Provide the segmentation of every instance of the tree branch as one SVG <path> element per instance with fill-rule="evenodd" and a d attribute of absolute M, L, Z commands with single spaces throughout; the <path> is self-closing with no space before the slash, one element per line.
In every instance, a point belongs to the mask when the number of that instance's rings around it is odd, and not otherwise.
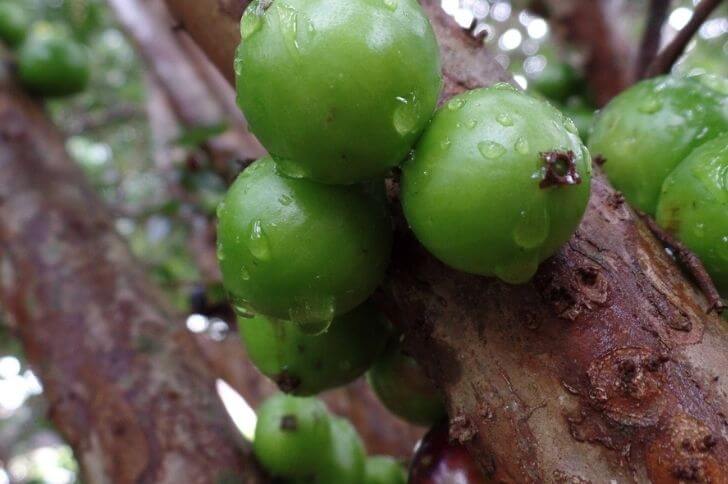
<path fill-rule="evenodd" d="M 688 44 L 694 35 L 705 21 L 711 14 L 724 0 L 702 0 L 696 7 L 690 20 L 677 34 L 673 40 L 661 51 L 650 65 L 646 72 L 645 77 L 653 77 L 662 74 L 666 74 L 670 72 L 674 64 L 683 53 Z"/>
<path fill-rule="evenodd" d="M 77 455 L 87 482 L 214 483 L 226 478 L 248 483 L 266 482 L 244 445 L 237 437 L 214 389 L 215 378 L 183 324 L 148 280 L 114 229 L 110 213 L 65 154 L 63 139 L 45 117 L 42 109 L 4 79 L 0 87 L 0 302 L 11 316 L 29 361 L 43 382 L 51 419 Z"/>
<path fill-rule="evenodd" d="M 650 0 L 647 11 L 647 17 L 638 55 L 635 71 L 637 80 L 645 77 L 645 73 L 655 57 L 659 49 L 662 36 L 661 35 L 663 25 L 667 16 L 667 12 L 670 5 L 670 0 Z"/>
<path fill-rule="evenodd" d="M 578 231 L 559 253 L 543 264 L 532 283 L 513 287 L 497 281 L 453 271 L 430 256 L 404 228 L 397 231 L 391 273 L 380 294 L 394 321 L 402 326 L 409 349 L 443 391 L 451 420 L 451 434 L 463 441 L 484 470 L 495 482 L 676 482 L 687 477 L 718 481 L 728 473 L 728 443 L 723 433 L 728 406 L 728 382 L 721 376 L 728 364 L 728 333 L 715 315 L 704 315 L 705 299 L 682 274 L 657 241 L 600 174 L 595 173 L 591 204 Z M 441 13 L 435 0 L 421 2 L 431 17 L 442 51 L 446 94 L 490 84 L 506 76 L 482 46 L 474 46 L 461 30 Z M 216 8 L 216 0 L 168 0 L 175 14 L 220 68 L 231 70 L 232 53 L 238 41 L 236 14 Z M 605 82 L 604 100 L 613 92 L 614 82 Z M 624 56 L 610 59 L 606 66 L 624 64 Z"/>

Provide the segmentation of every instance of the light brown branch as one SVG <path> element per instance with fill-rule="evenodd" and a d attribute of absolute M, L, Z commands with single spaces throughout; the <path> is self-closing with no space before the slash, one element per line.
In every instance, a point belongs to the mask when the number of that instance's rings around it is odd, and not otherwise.
<path fill-rule="evenodd" d="M 702 0 L 696 7 L 690 20 L 677 34 L 673 40 L 658 54 L 645 73 L 645 77 L 652 77 L 669 73 L 675 63 L 682 54 L 690 41 L 694 35 L 711 14 L 724 0 Z"/>

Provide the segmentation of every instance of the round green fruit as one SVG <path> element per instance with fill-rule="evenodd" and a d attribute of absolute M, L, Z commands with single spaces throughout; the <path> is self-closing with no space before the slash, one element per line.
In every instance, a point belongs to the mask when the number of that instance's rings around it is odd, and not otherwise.
<path fill-rule="evenodd" d="M 274 476 L 287 477 L 302 477 L 316 473 L 327 456 L 332 444 L 331 418 L 323 403 L 313 398 L 302 398 L 281 394 L 276 394 L 265 401 L 258 410 L 258 415 L 253 445 L 255 455 L 264 468 Z"/>
<path fill-rule="evenodd" d="M 51 28 L 37 28 L 32 31 L 21 47 L 18 54 L 18 74 L 21 82 L 30 92 L 47 97 L 64 96 L 75 94 L 84 90 L 88 83 L 90 75 L 88 54 L 85 47 Z"/>
<path fill-rule="evenodd" d="M 665 76 L 643 81 L 628 89 L 613 99 L 599 114 L 592 129 L 589 145 L 592 155 L 600 155 L 605 159 L 604 170 L 615 187 L 622 192 L 631 204 L 654 216 L 662 184 L 669 173 L 696 147 L 728 130 L 728 96 L 709 88 L 700 79 Z"/>
<path fill-rule="evenodd" d="M 249 6 L 241 22 L 242 40 L 236 59 L 238 102 L 246 116 L 252 130 L 289 176 L 304 177 L 329 184 L 348 184 L 383 175 L 387 170 L 401 162 L 429 120 L 435 108 L 441 84 L 438 47 L 431 27 L 417 0 L 258 0 Z"/>
<path fill-rule="evenodd" d="M 675 235 L 689 248 L 698 255 L 721 293 L 728 296 L 728 135 L 723 135 L 695 149 L 665 180 L 657 208 L 657 222 Z"/>
<path fill-rule="evenodd" d="M 312 482 L 316 484 L 359 484 L 363 481 L 365 466 L 365 453 L 364 446 L 356 430 L 348 421 L 342 418 L 332 417 L 331 422 L 331 450 L 324 458 Z"/>
<path fill-rule="evenodd" d="M 403 166 L 402 199 L 405 215 L 416 236 L 429 251 L 452 268 L 487 276 L 496 276 L 509 283 L 527 282 L 537 270 L 539 263 L 556 252 L 570 237 L 577 227 L 586 208 L 590 193 L 591 163 L 589 153 L 580 141 L 575 125 L 549 104 L 518 91 L 505 83 L 490 88 L 474 90 L 453 98 L 436 115 L 416 147 L 414 157 Z"/>
<path fill-rule="evenodd" d="M 263 158 L 246 169 L 233 184 L 218 211 L 218 256 L 225 286 L 240 314 L 250 311 L 299 323 L 308 332 L 319 332 L 327 328 L 334 317 L 350 311 L 369 297 L 383 278 L 389 259 L 391 244 L 391 226 L 383 200 L 366 185 L 345 187 L 324 185 L 301 179 L 292 179 L 278 175 L 274 162 L 269 158 Z"/>
<path fill-rule="evenodd" d="M 408 421 L 417 425 L 428 426 L 445 416 L 445 410 L 440 396 L 433 383 L 414 359 L 404 354 L 401 347 L 396 340 L 390 340 L 386 350 L 380 356 L 368 372 L 368 380 L 371 387 L 379 399 L 391 412 Z"/>
<path fill-rule="evenodd" d="M 405 470 L 399 462 L 391 457 L 387 456 L 372 456 L 367 459 L 365 466 L 365 473 L 364 484 L 406 484 L 407 480 L 407 474 Z"/>
<path fill-rule="evenodd" d="M 16 47 L 22 43 L 30 26 L 30 19 L 25 10 L 22 6 L 14 2 L 6 1 L 0 1 L 0 39 L 11 47 Z"/>
<path fill-rule="evenodd" d="M 310 395 L 351 382 L 363 374 L 371 365 L 374 359 L 383 350 L 389 330 L 388 323 L 369 303 L 365 303 L 349 313 L 336 317 L 327 331 L 318 335 L 305 334 L 296 324 L 259 315 L 251 319 L 239 318 L 240 332 L 251 360 L 262 373 L 274 380 L 283 391 L 299 395 Z"/>

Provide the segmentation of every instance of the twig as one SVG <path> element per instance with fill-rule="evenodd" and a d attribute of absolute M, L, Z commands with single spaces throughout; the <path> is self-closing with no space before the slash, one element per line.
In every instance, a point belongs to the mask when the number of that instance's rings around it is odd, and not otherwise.
<path fill-rule="evenodd" d="M 711 14 L 724 0 L 702 0 L 695 9 L 691 18 L 684 28 L 680 30 L 672 41 L 661 51 L 650 65 L 646 72 L 645 77 L 653 77 L 662 74 L 669 73 L 676 60 L 681 56 L 690 40 L 700 27 Z"/>
<path fill-rule="evenodd" d="M 646 71 L 653 61 L 658 51 L 660 44 L 662 27 L 667 16 L 668 7 L 670 6 L 670 0 L 650 0 L 647 12 L 647 18 L 638 56 L 636 68 L 635 70 L 637 79 L 643 79 Z"/>
<path fill-rule="evenodd" d="M 696 282 L 708 301 L 709 305 L 707 313 L 714 311 L 719 314 L 726 308 L 710 276 L 699 258 L 679 241 L 668 232 L 658 225 L 652 217 L 642 212 L 638 212 L 638 214 L 648 228 L 661 243 L 672 252 L 674 256 L 687 270 Z"/>

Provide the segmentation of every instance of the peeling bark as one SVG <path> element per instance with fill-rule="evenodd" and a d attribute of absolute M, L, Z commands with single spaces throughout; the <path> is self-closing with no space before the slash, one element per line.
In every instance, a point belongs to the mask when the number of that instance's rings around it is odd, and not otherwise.
<path fill-rule="evenodd" d="M 63 140 L 37 104 L 13 87 L 5 77 L 0 84 L 0 302 L 12 319 L 28 360 L 43 382 L 51 419 L 75 452 L 87 482 L 214 483 L 226 478 L 248 483 L 266 482 L 238 437 L 215 392 L 215 379 L 190 334 L 151 284 L 114 228 L 109 212 L 65 154 Z"/>
<path fill-rule="evenodd" d="M 390 276 L 378 296 L 405 331 L 407 345 L 444 393 L 449 411 L 451 436 L 463 442 L 494 482 L 701 482 L 725 482 L 728 475 L 727 403 L 728 332 L 717 316 L 704 314 L 707 304 L 617 192 L 597 173 L 593 182 L 592 200 L 579 230 L 557 255 L 545 262 L 532 282 L 518 287 L 453 271 L 431 257 L 405 229 L 398 230 Z M 507 78 L 481 46 L 477 46 L 441 12 L 433 0 L 422 1 L 431 18 L 442 49 L 446 96 Z M 185 27 L 224 72 L 232 73 L 232 53 L 237 42 L 237 16 L 216 7 L 215 0 L 167 0 Z M 612 65 L 627 64 L 610 50 L 594 50 L 601 75 L 613 77 Z M 617 81 L 602 76 L 600 99 L 608 99 L 628 83 L 621 75 Z"/>

